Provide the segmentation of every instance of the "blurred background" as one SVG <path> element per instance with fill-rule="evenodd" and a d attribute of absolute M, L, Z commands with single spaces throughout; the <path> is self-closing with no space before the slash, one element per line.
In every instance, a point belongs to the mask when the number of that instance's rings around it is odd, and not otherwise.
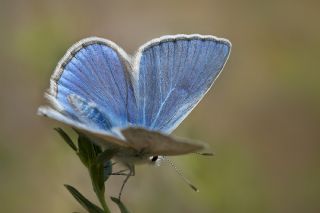
<path fill-rule="evenodd" d="M 92 200 L 96 201 L 92 191 L 87 172 L 74 154 L 52 128 L 62 125 L 36 115 L 37 107 L 45 103 L 43 94 L 49 85 L 49 78 L 58 61 L 72 44 L 81 39 L 93 35 L 107 38 L 117 43 L 132 55 L 140 45 L 153 38 L 168 34 L 189 33 L 211 34 L 229 39 L 233 45 L 232 53 L 224 70 L 214 87 L 174 134 L 208 142 L 216 154 L 213 158 L 194 155 L 173 158 L 177 165 L 193 183 L 199 187 L 200 193 L 195 193 L 186 186 L 178 175 L 167 165 L 159 167 L 138 166 L 135 177 L 130 179 L 123 196 L 123 201 L 132 212 L 178 212 L 267 213 L 320 212 L 320 80 L 319 63 L 320 52 L 319 1 L 278 0 L 262 1 L 245 0 L 237 1 L 198 0 L 194 1 L 171 0 L 155 1 L 139 0 L 135 1 L 125 0 L 112 1 L 102 0 L 29 0 L 0 0 L 0 66 L 0 212 L 28 212 L 33 213 L 84 212 L 62 185 L 66 183 L 73 185 Z M 121 177 L 113 177 L 107 184 L 107 194 L 116 196 L 122 183 Z M 116 206 L 109 202 L 112 209 L 117 212 Z"/>

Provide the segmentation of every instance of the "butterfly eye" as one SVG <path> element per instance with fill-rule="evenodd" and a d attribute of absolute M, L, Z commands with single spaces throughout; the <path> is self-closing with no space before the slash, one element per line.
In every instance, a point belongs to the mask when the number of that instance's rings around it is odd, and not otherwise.
<path fill-rule="evenodd" d="M 158 156 L 152 156 L 148 159 L 150 159 L 150 161 L 155 162 L 158 160 Z"/>

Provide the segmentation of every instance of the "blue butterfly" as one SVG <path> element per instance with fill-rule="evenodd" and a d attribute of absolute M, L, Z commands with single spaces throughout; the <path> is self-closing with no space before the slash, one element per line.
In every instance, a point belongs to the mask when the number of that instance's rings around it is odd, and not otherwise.
<path fill-rule="evenodd" d="M 115 157 L 131 167 L 137 162 L 156 161 L 159 156 L 179 155 L 196 152 L 204 148 L 204 144 L 170 136 L 169 135 L 186 117 L 208 91 L 222 70 L 228 58 L 231 48 L 231 44 L 228 40 L 215 37 L 194 34 L 192 35 L 183 35 L 165 36 L 152 40 L 141 46 L 134 56 L 130 56 L 122 49 L 114 43 L 105 39 L 94 37 L 84 39 L 73 45 L 59 62 L 50 80 L 50 87 L 45 96 L 52 106 L 43 106 L 38 109 L 39 114 L 49 117 L 71 126 L 86 134 L 97 143 L 105 148 L 114 147 L 119 150 Z"/>

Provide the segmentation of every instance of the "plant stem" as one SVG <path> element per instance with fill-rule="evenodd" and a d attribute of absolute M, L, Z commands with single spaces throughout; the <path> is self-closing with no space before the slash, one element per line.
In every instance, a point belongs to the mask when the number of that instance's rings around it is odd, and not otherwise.
<path fill-rule="evenodd" d="M 99 185 L 95 180 L 93 177 L 92 173 L 91 172 L 89 168 L 89 170 L 90 176 L 93 188 L 96 195 L 105 213 L 111 213 L 106 203 L 105 198 L 105 194 L 104 196 L 105 188 L 103 184 L 103 186 L 99 186 Z"/>
<path fill-rule="evenodd" d="M 105 212 L 106 213 L 110 213 L 110 211 L 106 203 L 104 193 L 100 193 L 100 195 L 97 194 L 99 200 L 101 205 L 102 205 L 102 207 Z"/>

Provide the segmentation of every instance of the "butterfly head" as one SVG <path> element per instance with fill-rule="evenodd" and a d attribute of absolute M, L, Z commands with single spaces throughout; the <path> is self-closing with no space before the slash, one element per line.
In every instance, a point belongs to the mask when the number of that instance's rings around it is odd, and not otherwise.
<path fill-rule="evenodd" d="M 156 155 L 154 156 L 150 156 L 149 159 L 149 163 L 156 166 L 160 166 L 161 162 L 165 159 L 163 158 L 165 157 Z"/>

